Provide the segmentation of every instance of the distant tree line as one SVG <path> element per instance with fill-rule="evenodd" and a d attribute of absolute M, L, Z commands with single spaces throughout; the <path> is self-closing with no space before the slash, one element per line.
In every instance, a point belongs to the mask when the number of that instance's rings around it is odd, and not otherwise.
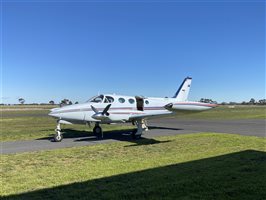
<path fill-rule="evenodd" d="M 51 100 L 47 103 L 30 103 L 26 105 L 57 105 L 54 100 Z M 72 101 L 71 101 L 68 99 L 65 99 L 61 100 L 58 104 L 58 105 L 63 106 L 67 105 L 71 105 L 73 104 Z M 26 101 L 25 100 L 24 98 L 19 98 L 18 100 L 19 104 L 24 105 Z M 80 103 L 76 101 L 75 104 L 76 104 Z M 1 105 L 6 105 L 2 103 Z M 9 105 L 11 104 L 6 104 Z"/>
<path fill-rule="evenodd" d="M 246 102 L 244 101 L 240 104 L 245 105 L 266 105 L 266 99 L 262 99 L 257 101 L 253 98 L 251 98 L 249 102 Z"/>
<path fill-rule="evenodd" d="M 223 102 L 219 104 L 223 105 L 266 105 L 266 99 L 262 99 L 257 101 L 253 98 L 251 98 L 250 101 L 244 101 L 240 103 L 238 102 Z M 206 103 L 210 103 L 217 104 L 217 101 L 211 100 L 213 99 L 202 98 L 201 97 L 200 102 Z"/>
<path fill-rule="evenodd" d="M 201 98 L 200 101 L 200 102 L 213 104 L 217 104 L 217 101 L 213 101 L 212 99 Z"/>
<path fill-rule="evenodd" d="M 72 101 L 71 101 L 68 99 L 63 99 L 62 101 L 61 99 L 60 105 L 59 103 L 60 107 L 67 105 L 72 105 L 73 104 Z M 75 102 L 75 104 L 78 104 L 78 102 Z"/>
<path fill-rule="evenodd" d="M 244 101 L 240 103 L 238 102 L 232 102 L 234 101 L 229 102 L 225 102 L 219 103 L 219 104 L 224 105 L 266 105 L 266 99 L 261 99 L 256 101 L 254 98 L 252 98 L 248 101 Z M 31 103 L 26 105 L 60 105 L 60 107 L 68 105 L 72 105 L 73 103 L 71 100 L 67 99 L 63 99 L 58 103 L 57 104 L 54 100 L 50 100 L 48 103 Z M 200 102 L 214 104 L 218 104 L 218 102 L 208 98 L 202 98 L 201 97 Z M 18 99 L 19 104 L 24 105 L 26 101 L 25 100 L 25 99 L 21 97 L 21 98 Z M 80 103 L 76 101 L 74 104 L 77 104 Z M 0 104 L 1 105 L 11 105 L 9 104 L 5 104 Z"/>
<path fill-rule="evenodd" d="M 251 98 L 250 101 L 244 101 L 240 103 L 236 102 L 222 102 L 221 105 L 266 105 L 266 99 L 262 99 L 257 101 L 253 98 Z"/>

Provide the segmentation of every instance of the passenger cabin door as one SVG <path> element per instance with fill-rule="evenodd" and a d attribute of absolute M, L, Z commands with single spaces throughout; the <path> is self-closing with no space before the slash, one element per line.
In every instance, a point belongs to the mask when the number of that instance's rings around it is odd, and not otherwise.
<path fill-rule="evenodd" d="M 136 104 L 137 110 L 142 111 L 144 110 L 144 99 L 141 97 L 137 97 L 136 95 Z"/>

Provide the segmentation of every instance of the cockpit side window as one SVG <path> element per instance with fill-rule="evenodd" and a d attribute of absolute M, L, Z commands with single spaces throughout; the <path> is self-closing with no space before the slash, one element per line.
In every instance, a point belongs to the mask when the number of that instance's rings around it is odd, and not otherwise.
<path fill-rule="evenodd" d="M 103 95 L 100 95 L 96 97 L 91 100 L 90 102 L 99 103 L 101 103 L 103 101 L 104 97 Z"/>
<path fill-rule="evenodd" d="M 105 103 L 113 103 L 114 102 L 114 98 L 110 96 L 106 96 L 105 99 Z"/>

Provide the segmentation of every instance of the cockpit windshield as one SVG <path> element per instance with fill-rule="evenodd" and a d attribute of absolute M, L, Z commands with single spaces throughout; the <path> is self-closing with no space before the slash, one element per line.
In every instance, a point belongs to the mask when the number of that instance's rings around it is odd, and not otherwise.
<path fill-rule="evenodd" d="M 93 97 L 86 102 L 90 102 L 97 103 L 102 103 L 103 99 L 104 99 L 104 95 L 98 95 L 100 96 Z"/>

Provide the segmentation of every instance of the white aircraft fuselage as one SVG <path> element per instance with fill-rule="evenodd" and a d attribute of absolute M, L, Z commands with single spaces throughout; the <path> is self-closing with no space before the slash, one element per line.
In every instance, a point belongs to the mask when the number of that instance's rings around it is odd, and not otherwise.
<path fill-rule="evenodd" d="M 128 96 L 112 94 L 104 94 L 93 97 L 85 103 L 66 106 L 52 109 L 49 115 L 58 119 L 59 126 L 57 129 L 57 136 L 60 135 L 60 124 L 87 124 L 93 122 L 96 124 L 94 130 L 95 134 L 103 132 L 98 124 L 122 123 L 131 122 L 138 124 L 138 130 L 135 135 L 141 135 L 144 123 L 144 120 L 175 114 L 175 115 L 193 112 L 208 110 L 217 106 L 218 105 L 213 104 L 198 102 L 187 101 L 187 99 L 191 83 L 191 78 L 187 77 L 183 82 L 173 98 L 160 98 L 152 97 L 132 96 Z M 57 137 L 60 142 L 62 138 L 58 137 Z M 56 136 L 55 139 L 57 142 Z"/>
<path fill-rule="evenodd" d="M 117 95 L 111 94 L 102 95 L 104 98 L 111 97 L 115 100 L 111 104 L 109 111 L 108 111 L 110 115 L 103 120 L 100 116 L 98 119 L 94 117 L 95 113 L 90 106 L 93 106 L 101 112 L 109 103 L 99 102 L 100 103 L 89 102 L 78 104 L 65 106 L 60 108 L 56 108 L 52 109 L 49 115 L 65 121 L 71 123 L 83 123 L 92 122 L 109 123 L 126 122 L 130 122 L 134 119 L 139 117 L 148 119 L 165 115 L 178 114 L 178 113 L 183 114 L 190 111 L 202 111 L 207 110 L 216 106 L 217 105 L 198 102 L 186 101 L 184 102 L 176 101 L 175 98 L 161 98 L 147 97 L 143 99 L 144 101 L 143 107 L 137 107 L 137 102 L 136 97 L 132 96 Z M 165 108 L 166 105 L 172 103 L 172 110 Z M 126 101 L 123 103 L 118 102 L 119 97 Z M 133 103 L 129 103 L 130 99 Z"/>

